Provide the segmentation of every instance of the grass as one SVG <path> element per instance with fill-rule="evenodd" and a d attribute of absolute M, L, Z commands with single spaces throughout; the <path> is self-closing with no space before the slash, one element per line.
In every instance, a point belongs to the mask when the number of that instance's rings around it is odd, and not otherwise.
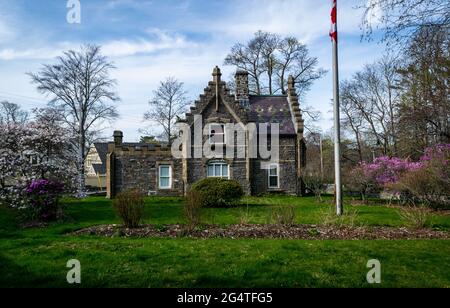
<path fill-rule="evenodd" d="M 70 231 L 93 225 L 119 223 L 112 210 L 110 201 L 100 197 L 83 200 L 65 200 L 67 219 L 64 223 L 55 223 L 44 229 L 20 229 L 14 212 L 0 207 L 0 287 L 70 287 L 65 278 L 67 273 L 66 262 L 74 258 L 80 260 L 82 268 L 82 287 L 374 287 L 366 283 L 366 264 L 369 259 L 380 259 L 382 267 L 382 287 L 450 287 L 450 241 L 427 240 L 415 241 L 330 241 L 219 239 L 139 239 L 80 237 L 65 235 Z M 204 212 L 204 221 L 220 224 L 239 223 L 242 213 L 248 210 L 250 223 L 266 223 L 273 209 L 280 206 L 293 205 L 296 211 L 297 223 L 320 223 L 322 214 L 330 207 L 326 204 L 316 204 L 313 198 L 277 197 L 245 198 L 243 207 L 230 209 L 210 209 Z M 182 200 L 178 198 L 155 198 L 146 199 L 145 223 L 158 224 L 183 223 Z M 404 225 L 397 208 L 381 206 L 356 206 L 358 213 L 357 224 L 400 226 Z M 450 215 L 434 215 L 432 224 L 433 228 L 449 230 Z"/>
<path fill-rule="evenodd" d="M 325 203 L 316 203 L 314 197 L 269 196 L 271 197 L 247 197 L 243 199 L 242 206 L 229 209 L 224 208 L 208 209 L 203 209 L 203 222 L 209 224 L 235 224 L 240 223 L 241 217 L 246 214 L 251 224 L 266 224 L 274 209 L 285 206 L 294 206 L 296 214 L 296 224 L 322 224 L 324 213 L 333 210 L 330 197 L 325 197 Z M 111 201 L 101 197 L 95 197 L 84 200 L 70 200 L 66 201 L 68 208 L 66 212 L 74 221 L 76 229 L 81 225 L 86 226 L 94 224 L 113 223 L 119 223 L 111 209 Z M 153 197 L 146 200 L 144 223 L 159 224 L 174 224 L 186 222 L 183 216 L 183 200 L 179 198 L 167 198 Z M 357 211 L 356 225 L 367 225 L 374 226 L 379 225 L 396 227 L 403 226 L 407 223 L 401 216 L 397 208 L 377 205 L 361 205 L 355 206 L 345 205 L 348 212 Z M 432 217 L 431 226 L 436 229 L 445 230 L 450 229 L 450 216 L 436 214 Z"/>

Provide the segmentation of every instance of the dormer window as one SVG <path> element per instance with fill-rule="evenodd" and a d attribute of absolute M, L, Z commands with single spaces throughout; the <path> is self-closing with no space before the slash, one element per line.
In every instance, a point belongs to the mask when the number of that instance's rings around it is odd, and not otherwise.
<path fill-rule="evenodd" d="M 219 124 L 215 123 L 209 125 L 209 140 L 210 144 L 219 145 L 224 145 L 226 142 L 225 125 L 223 124 Z"/>

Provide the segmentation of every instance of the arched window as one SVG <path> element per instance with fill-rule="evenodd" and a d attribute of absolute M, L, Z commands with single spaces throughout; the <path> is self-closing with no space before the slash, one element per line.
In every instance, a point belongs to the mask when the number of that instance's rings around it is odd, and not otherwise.
<path fill-rule="evenodd" d="M 229 166 L 227 163 L 218 161 L 219 162 L 212 162 L 208 164 L 207 169 L 207 177 L 216 177 L 229 179 Z"/>

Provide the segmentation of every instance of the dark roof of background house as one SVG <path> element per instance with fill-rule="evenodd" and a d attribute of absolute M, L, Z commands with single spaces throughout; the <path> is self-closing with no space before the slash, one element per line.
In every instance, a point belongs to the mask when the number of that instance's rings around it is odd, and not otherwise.
<path fill-rule="evenodd" d="M 279 123 L 280 127 L 280 135 L 294 135 L 296 134 L 294 125 L 288 102 L 287 96 L 250 96 L 249 101 L 250 103 L 249 120 L 256 123 Z"/>
<path fill-rule="evenodd" d="M 92 164 L 93 167 L 95 172 L 98 174 L 106 174 L 106 159 L 108 151 L 108 143 L 94 143 L 94 145 L 96 149 L 102 163 L 100 164 Z"/>
<path fill-rule="evenodd" d="M 97 175 L 101 175 L 106 174 L 106 165 L 104 164 L 92 164 L 93 167 L 95 172 Z"/>
<path fill-rule="evenodd" d="M 102 162 L 102 164 L 106 164 L 106 159 L 108 151 L 108 143 L 94 143 L 94 145 L 100 158 Z"/>

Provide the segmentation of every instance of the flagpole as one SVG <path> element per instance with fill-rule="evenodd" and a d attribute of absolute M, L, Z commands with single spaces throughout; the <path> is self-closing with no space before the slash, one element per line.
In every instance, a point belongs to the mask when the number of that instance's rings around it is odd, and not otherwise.
<path fill-rule="evenodd" d="M 338 68 L 339 70 L 338 61 L 338 43 L 337 20 L 337 0 L 333 0 L 332 17 L 332 21 L 333 27 L 331 31 L 330 35 L 332 39 L 333 59 L 333 93 L 334 115 L 334 150 L 335 172 L 335 190 L 336 212 L 339 216 L 343 214 L 343 205 L 341 175 L 341 168 L 340 164 L 341 160 L 340 147 L 340 119 L 339 96 L 339 79 Z"/>

